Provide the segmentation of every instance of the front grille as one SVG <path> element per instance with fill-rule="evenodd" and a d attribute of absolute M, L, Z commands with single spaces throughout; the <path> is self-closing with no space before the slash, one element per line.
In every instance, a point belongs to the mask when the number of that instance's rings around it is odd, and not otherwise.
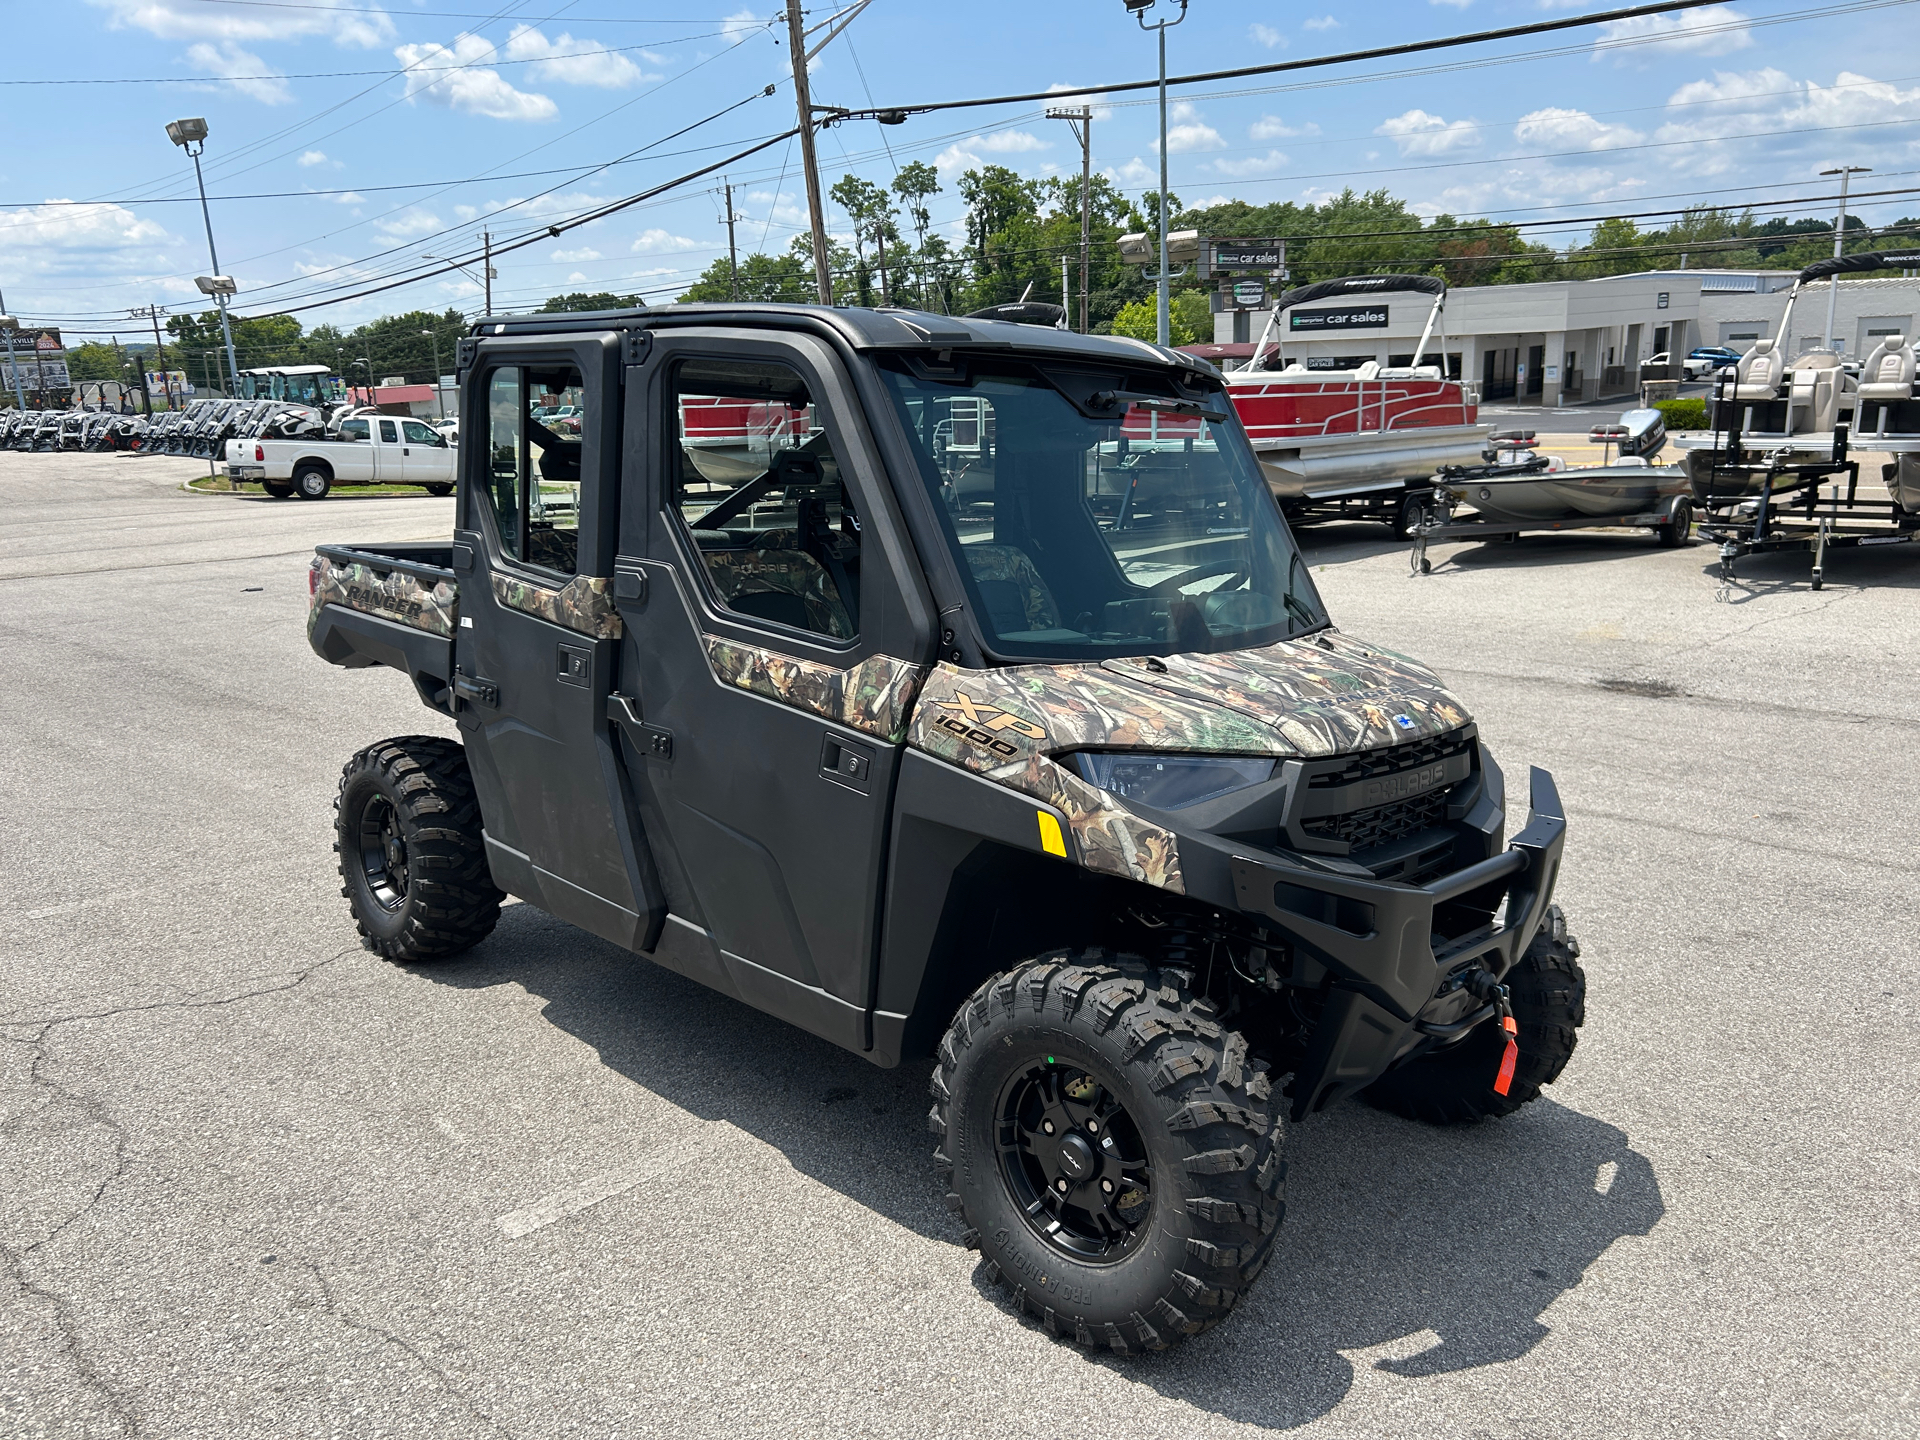
<path fill-rule="evenodd" d="M 1344 757 L 1311 774 L 1307 782 L 1309 790 L 1332 788 L 1363 780 L 1419 767 L 1466 752 L 1472 747 L 1473 739 L 1470 730 L 1457 730 L 1447 734 Z"/>
<path fill-rule="evenodd" d="M 1319 839 L 1345 842 L 1356 852 L 1411 835 L 1439 823 L 1444 816 L 1452 786 L 1402 800 L 1344 814 L 1305 819 L 1300 823 L 1307 834 Z"/>

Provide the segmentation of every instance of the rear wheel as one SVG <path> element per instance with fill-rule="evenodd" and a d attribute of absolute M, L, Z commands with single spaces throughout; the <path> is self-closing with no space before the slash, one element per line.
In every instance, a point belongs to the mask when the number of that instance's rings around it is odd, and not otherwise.
<path fill-rule="evenodd" d="M 1420 492 L 1410 492 L 1401 499 L 1389 523 L 1395 539 L 1406 540 L 1413 538 L 1415 531 L 1429 519 L 1430 503 Z"/>
<path fill-rule="evenodd" d="M 332 487 L 331 478 L 326 471 L 316 466 L 309 466 L 296 471 L 292 478 L 293 489 L 303 499 L 318 500 L 326 497 Z"/>
<path fill-rule="evenodd" d="M 1535 939 L 1505 978 L 1517 1027 L 1518 1060 L 1508 1094 L 1502 1096 L 1492 1089 L 1505 1049 L 1505 1033 L 1493 1022 L 1482 1023 L 1461 1041 L 1388 1073 L 1361 1093 L 1370 1104 L 1409 1118 L 1439 1124 L 1457 1123 L 1510 1114 L 1540 1095 L 1542 1087 L 1558 1078 L 1577 1045 L 1578 1030 L 1584 1021 L 1585 975 L 1578 962 L 1579 944 L 1567 930 L 1560 907 L 1553 906 Z"/>
<path fill-rule="evenodd" d="M 264 492 L 272 498 L 281 499 L 292 498 L 295 493 L 295 486 L 289 481 L 262 481 L 262 487 Z"/>
<path fill-rule="evenodd" d="M 412 736 L 383 741 L 356 754 L 344 767 L 336 803 L 336 850 L 342 880 L 365 948 L 399 962 L 435 960 L 457 955 L 488 936 L 497 922 L 502 893 L 494 884 L 485 855 L 481 816 L 461 744 L 440 737 Z"/>
<path fill-rule="evenodd" d="M 990 1278 L 1007 1286 L 1014 1304 L 1055 1335 L 1119 1353 L 1164 1348 L 1223 1320 L 1265 1265 L 1284 1210 L 1280 1132 L 1267 1075 L 1249 1066 L 1245 1038 L 1220 1026 L 1212 1004 L 1193 995 L 1173 972 L 1155 970 L 1137 959 L 1061 951 L 1025 962 L 985 983 L 962 1007 L 940 1045 L 930 1123 L 942 1142 L 934 1154 L 950 1207 L 964 1218 L 966 1245 L 981 1250 Z"/>
<path fill-rule="evenodd" d="M 425 488 L 428 494 L 437 497 L 443 497 L 451 494 L 454 488 L 451 483 L 441 482 L 427 484 Z"/>
<path fill-rule="evenodd" d="M 1670 523 L 1655 528 L 1658 543 L 1664 548 L 1680 548 L 1690 544 L 1693 519 L 1691 502 L 1683 499 L 1675 504 Z"/>

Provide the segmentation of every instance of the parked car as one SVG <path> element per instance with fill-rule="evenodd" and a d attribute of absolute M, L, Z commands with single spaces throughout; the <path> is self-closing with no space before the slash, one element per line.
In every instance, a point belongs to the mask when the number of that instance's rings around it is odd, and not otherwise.
<path fill-rule="evenodd" d="M 1683 364 L 1683 372 L 1686 379 L 1698 379 L 1711 377 L 1717 370 L 1737 365 L 1742 357 L 1741 352 L 1724 346 L 1697 347 L 1690 352 Z"/>
<path fill-rule="evenodd" d="M 449 440 L 420 420 L 363 413 L 341 421 L 336 439 L 312 436 L 286 440 L 266 438 L 229 440 L 225 455 L 227 472 L 233 481 L 260 481 L 266 493 L 277 498 L 323 499 L 333 487 L 375 484 L 409 484 L 422 486 L 432 495 L 450 495 L 454 484 L 454 451 Z"/>

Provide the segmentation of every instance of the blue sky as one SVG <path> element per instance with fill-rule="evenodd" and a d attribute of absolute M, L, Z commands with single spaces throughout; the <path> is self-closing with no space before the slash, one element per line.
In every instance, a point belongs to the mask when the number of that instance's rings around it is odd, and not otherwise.
<path fill-rule="evenodd" d="M 209 269 L 190 165 L 163 133 L 170 118 L 206 116 L 208 191 L 212 208 L 223 268 L 239 279 L 243 314 L 382 278 L 424 253 L 457 257 L 476 246 L 481 226 L 515 237 L 721 157 L 793 123 L 783 22 L 738 0 L 419 1 L 67 0 L 67 4 L 7 7 L 10 144 L 0 149 L 0 288 L 22 318 L 134 335 L 126 309 L 150 303 L 197 310 L 192 277 Z M 1874 166 L 1856 190 L 1920 188 L 1920 0 L 1861 8 L 1742 0 L 1682 14 L 1435 54 L 1178 90 L 1169 147 L 1173 192 L 1184 201 L 1317 199 L 1347 186 L 1390 189 L 1422 210 L 1529 220 L 1827 194 L 1817 171 L 1839 163 Z M 1150 77 L 1155 50 L 1116 0 L 946 5 L 877 0 L 815 64 L 815 100 L 860 107 Z M 1195 1 L 1168 41 L 1173 74 L 1305 57 L 1599 9 L 1555 0 L 1377 0 L 1367 7 Z M 665 300 L 725 249 L 718 177 L 500 258 L 496 308 L 527 308 L 563 289 L 643 290 Z M 1078 145 L 1036 104 L 831 127 L 820 140 L 826 182 L 849 170 L 883 183 L 908 159 L 932 160 L 948 183 L 933 217 L 959 236 L 958 174 L 984 161 L 1032 175 L 1078 170 Z M 796 146 L 788 143 L 733 168 L 742 249 L 782 249 L 805 220 Z M 1156 112 L 1149 92 L 1100 104 L 1094 128 L 1094 165 L 1137 194 L 1157 180 Z M 478 306 L 478 284 L 456 273 L 299 316 L 350 325 L 396 309 Z M 732 114 L 622 164 L 584 174 L 739 100 Z M 1850 208 L 1874 222 L 1920 211 L 1920 194 L 1866 200 Z M 1535 233 L 1550 244 L 1579 238 L 1578 226 Z"/>

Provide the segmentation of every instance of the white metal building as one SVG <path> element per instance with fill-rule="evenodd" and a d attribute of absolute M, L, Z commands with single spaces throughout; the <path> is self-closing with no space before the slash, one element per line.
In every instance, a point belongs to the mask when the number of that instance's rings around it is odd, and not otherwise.
<path fill-rule="evenodd" d="M 1684 353 L 1704 342 L 1700 326 L 1703 272 L 1627 275 L 1594 280 L 1457 288 L 1448 293 L 1443 322 L 1448 374 L 1478 381 L 1483 400 L 1557 405 L 1569 401 L 1632 393 L 1637 383 L 1639 363 L 1658 353 Z M 1382 364 L 1408 364 L 1431 305 L 1424 296 L 1410 293 L 1381 296 L 1384 322 L 1330 336 L 1312 325 L 1312 305 L 1301 307 L 1305 322 L 1294 322 L 1291 311 L 1276 329 L 1288 361 L 1299 359 L 1310 368 L 1348 368 L 1370 358 Z M 1268 320 L 1268 310 L 1216 315 L 1216 343 L 1257 341 Z M 1426 363 L 1437 363 L 1441 348 L 1438 336 L 1428 345 Z M 1310 331 L 1296 340 L 1288 331 Z"/>

